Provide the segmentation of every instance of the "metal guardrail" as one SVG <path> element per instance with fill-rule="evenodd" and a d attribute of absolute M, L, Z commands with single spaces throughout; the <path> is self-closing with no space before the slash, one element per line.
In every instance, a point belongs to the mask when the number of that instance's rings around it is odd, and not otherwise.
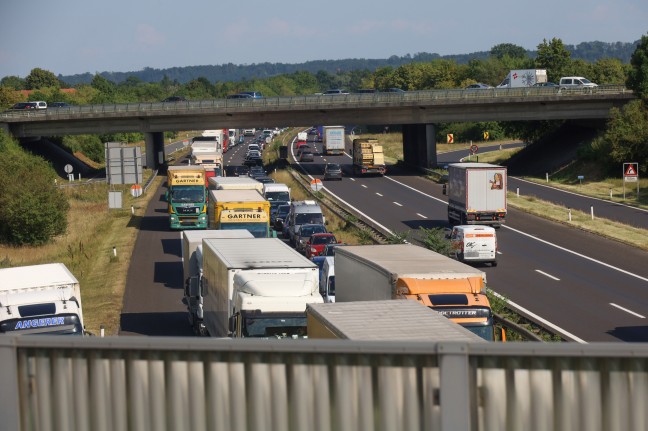
<path fill-rule="evenodd" d="M 444 103 L 460 100 L 480 100 L 510 98 L 584 96 L 603 95 L 632 94 L 632 91 L 620 85 L 602 85 L 594 88 L 585 88 L 563 89 L 547 87 L 533 87 L 506 89 L 499 88 L 481 89 L 453 89 L 410 91 L 402 93 L 369 93 L 338 95 L 314 95 L 271 97 L 256 99 L 227 99 L 193 100 L 178 102 L 145 102 L 118 104 L 84 105 L 23 111 L 6 111 L 0 114 L 0 118 L 5 120 L 30 118 L 39 119 L 54 118 L 79 114 L 114 114 L 118 115 L 127 113 L 154 114 L 166 113 L 175 114 L 185 112 L 189 113 L 209 109 L 242 109 L 247 110 L 292 109 L 325 107 L 334 108 L 346 107 L 351 108 L 368 104 L 375 105 L 399 103 L 406 104 L 431 103 Z"/>
<path fill-rule="evenodd" d="M 565 343 L 352 342 L 347 340 L 278 340 L 178 338 L 174 337 L 69 337 L 0 335 L 0 416 L 3 430 L 16 431 L 209 430 L 299 431 L 304 430 L 496 431 L 505 430 L 648 430 L 648 344 L 635 343 L 603 343 L 584 345 Z"/>

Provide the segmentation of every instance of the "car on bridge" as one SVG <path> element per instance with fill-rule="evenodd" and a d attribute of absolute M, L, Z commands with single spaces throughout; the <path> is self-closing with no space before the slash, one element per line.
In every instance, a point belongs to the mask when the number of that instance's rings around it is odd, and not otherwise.
<path fill-rule="evenodd" d="M 493 87 L 487 84 L 481 83 L 476 83 L 474 84 L 468 85 L 468 86 L 464 88 L 467 90 L 473 90 L 488 89 L 493 88 Z"/>

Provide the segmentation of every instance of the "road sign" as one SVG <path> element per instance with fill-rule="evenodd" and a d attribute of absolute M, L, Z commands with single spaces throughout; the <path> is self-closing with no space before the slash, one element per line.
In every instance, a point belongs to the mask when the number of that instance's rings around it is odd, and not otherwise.
<path fill-rule="evenodd" d="M 142 188 L 139 184 L 135 184 L 134 186 L 133 184 L 130 190 L 131 190 L 131 195 L 134 197 L 138 197 L 142 195 Z"/>
<path fill-rule="evenodd" d="M 321 180 L 319 179 L 314 179 L 310 182 L 311 188 L 314 191 L 319 191 L 322 189 L 323 185 Z"/>
<path fill-rule="evenodd" d="M 473 154 L 477 153 L 478 149 L 478 146 L 476 144 L 472 144 L 474 145 L 471 145 L 470 150 L 472 154 Z"/>
<path fill-rule="evenodd" d="M 454 139 L 453 134 L 447 134 L 447 143 L 450 144 L 454 142 Z"/>
<path fill-rule="evenodd" d="M 64 171 L 69 174 L 73 172 L 73 166 L 70 164 L 66 164 L 64 168 Z"/>
<path fill-rule="evenodd" d="M 484 140 L 488 140 L 489 138 L 489 133 L 488 131 L 484 131 L 483 134 L 483 136 Z"/>
<path fill-rule="evenodd" d="M 184 147 L 187 147 L 189 145 L 189 141 L 187 140 L 183 140 L 182 143 Z"/>

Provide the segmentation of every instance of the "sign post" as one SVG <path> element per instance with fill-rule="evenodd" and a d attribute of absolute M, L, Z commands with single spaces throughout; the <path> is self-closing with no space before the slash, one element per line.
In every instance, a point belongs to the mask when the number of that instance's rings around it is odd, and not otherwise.
<path fill-rule="evenodd" d="M 311 188 L 312 190 L 318 192 L 322 189 L 323 185 L 321 180 L 319 179 L 314 179 L 310 182 Z"/>
<path fill-rule="evenodd" d="M 636 182 L 637 186 L 637 200 L 639 196 L 639 184 L 638 167 L 638 163 L 631 162 L 629 163 L 623 163 L 623 199 L 625 200 L 626 197 L 625 192 L 625 182 Z"/>

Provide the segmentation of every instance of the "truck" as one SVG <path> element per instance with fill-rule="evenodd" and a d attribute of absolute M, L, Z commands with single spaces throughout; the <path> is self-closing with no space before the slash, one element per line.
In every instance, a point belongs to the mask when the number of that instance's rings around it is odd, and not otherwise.
<path fill-rule="evenodd" d="M 200 289 L 200 281 L 202 277 L 202 243 L 203 239 L 214 238 L 255 238 L 248 230 L 238 229 L 232 230 L 215 230 L 193 231 L 183 231 L 182 236 L 182 250 L 184 291 L 183 302 L 187 307 L 189 323 L 192 328 L 197 335 L 204 335 L 205 331 L 203 320 L 203 299 Z"/>
<path fill-rule="evenodd" d="M 208 186 L 209 190 L 255 190 L 262 194 L 264 184 L 251 177 L 243 176 L 237 177 L 216 177 L 208 179 Z"/>
<path fill-rule="evenodd" d="M 306 335 L 306 305 L 312 303 L 319 303 L 323 301 L 318 289 L 318 266 L 277 238 L 256 238 L 252 239 L 203 239 L 203 276 L 201 282 L 203 298 L 204 323 L 207 335 L 214 337 L 298 338 Z"/>
<path fill-rule="evenodd" d="M 169 223 L 171 229 L 206 229 L 208 224 L 207 215 L 207 189 L 205 183 L 205 169 L 199 165 L 192 165 L 190 166 L 169 166 L 167 170 L 167 189 L 165 196 L 168 205 Z"/>
<path fill-rule="evenodd" d="M 452 341 L 475 343 L 485 343 L 484 339 L 447 318 L 441 314 L 415 301 L 397 300 L 378 300 L 376 301 L 323 303 L 308 304 L 306 309 L 307 321 L 307 332 L 309 339 L 342 339 L 360 341 L 427 341 L 431 342 Z"/>
<path fill-rule="evenodd" d="M 413 300 L 435 310 L 483 338 L 490 341 L 495 339 L 493 315 L 486 292 L 486 276 L 484 272 L 428 249 L 410 244 L 346 246 L 336 248 L 334 256 L 336 303 L 343 302 L 385 300 Z"/>
<path fill-rule="evenodd" d="M 382 145 L 380 145 L 378 139 L 367 139 L 359 138 L 353 140 L 353 145 L 352 149 L 353 157 L 353 171 L 354 175 L 359 175 L 374 174 L 385 175 L 386 169 Z"/>
<path fill-rule="evenodd" d="M 217 130 L 211 131 L 205 130 L 201 136 L 194 137 L 191 144 L 190 163 L 194 165 L 202 165 L 205 169 L 205 177 L 206 181 L 211 177 L 224 175 L 222 136 Z"/>
<path fill-rule="evenodd" d="M 0 269 L 0 333 L 7 334 L 28 334 L 77 335 L 81 336 L 85 334 L 82 307 L 81 294 L 79 282 L 63 263 L 48 263 L 50 264 L 33 265 Z"/>
<path fill-rule="evenodd" d="M 507 167 L 485 163 L 453 163 L 448 166 L 448 181 L 443 190 L 448 196 L 448 220 L 451 225 L 484 224 L 498 228 L 505 223 L 507 211 Z"/>
<path fill-rule="evenodd" d="M 343 155 L 345 150 L 345 131 L 343 126 L 325 126 L 324 129 L 323 143 L 324 155 Z"/>
<path fill-rule="evenodd" d="M 219 229 L 223 230 L 240 229 L 247 229 L 256 238 L 265 238 L 277 235 L 274 230 L 270 228 L 270 203 L 256 190 L 213 190 L 209 192 L 209 208 L 208 212 L 209 224 L 209 229 Z"/>
<path fill-rule="evenodd" d="M 304 143 L 307 142 L 308 135 L 307 132 L 303 131 L 305 132 L 298 132 L 297 135 L 297 143 L 304 142 Z"/>
<path fill-rule="evenodd" d="M 544 69 L 518 69 L 514 70 L 511 70 L 504 79 L 496 88 L 519 88 L 530 87 L 536 84 L 547 82 L 547 71 Z"/>

